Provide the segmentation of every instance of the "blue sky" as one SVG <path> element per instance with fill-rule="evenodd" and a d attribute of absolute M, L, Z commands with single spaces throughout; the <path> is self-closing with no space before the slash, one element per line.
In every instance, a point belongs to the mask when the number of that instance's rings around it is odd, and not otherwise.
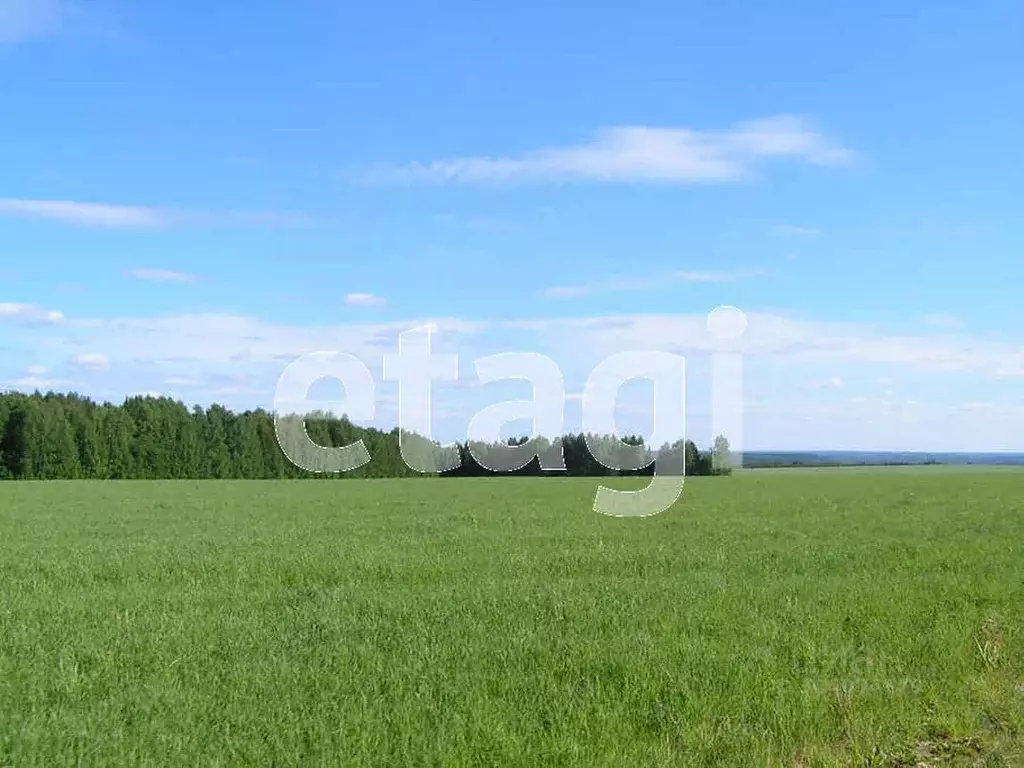
<path fill-rule="evenodd" d="M 688 433 L 705 446 L 711 435 L 708 356 L 718 349 L 703 327 L 708 312 L 722 303 L 742 308 L 750 322 L 737 348 L 744 356 L 744 448 L 1024 449 L 1024 326 L 1019 297 L 1024 268 L 1018 209 L 1023 193 L 1020 7 L 1012 2 L 820 5 L 807 2 L 612 5 L 444 3 L 371 7 L 331 2 L 221 4 L 51 0 L 0 0 L 0 385 L 15 389 L 72 389 L 115 402 L 132 392 L 161 392 L 191 402 L 268 407 L 287 360 L 317 348 L 354 352 L 375 372 L 400 331 L 432 320 L 442 348 L 459 353 L 467 381 L 437 388 L 436 437 L 461 437 L 472 414 L 507 390 L 471 387 L 473 358 L 500 351 L 549 353 L 564 371 L 568 393 L 578 395 L 593 365 L 615 351 L 655 347 L 688 356 Z M 622 391 L 619 431 L 646 431 L 650 423 L 649 391 L 631 385 Z M 377 423 L 395 423 L 394 388 L 381 381 Z M 565 427 L 578 428 L 580 401 L 569 400 Z"/>

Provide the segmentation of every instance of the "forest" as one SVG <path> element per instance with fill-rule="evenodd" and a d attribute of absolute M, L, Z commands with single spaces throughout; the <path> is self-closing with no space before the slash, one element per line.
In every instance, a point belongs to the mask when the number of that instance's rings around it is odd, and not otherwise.
<path fill-rule="evenodd" d="M 129 397 L 120 405 L 100 403 L 74 393 L 0 393 L 0 479 L 177 479 L 342 478 L 423 476 L 404 462 L 398 428 L 387 431 L 356 425 L 343 416 L 316 414 L 304 418 L 307 435 L 319 446 L 346 446 L 362 439 L 371 461 L 349 472 L 316 473 L 299 468 L 284 454 L 275 431 L 274 414 L 261 409 L 235 413 L 219 405 L 189 407 L 168 397 Z M 680 440 L 652 451 L 640 437 L 590 436 L 569 433 L 554 441 L 519 438 L 500 445 L 460 444 L 449 449 L 458 452 L 454 468 L 438 476 L 455 477 L 493 475 L 495 463 L 487 458 L 505 445 L 529 444 L 536 454 L 554 458 L 560 449 L 563 469 L 534 459 L 511 474 L 541 476 L 652 475 L 655 457 L 682 450 L 686 475 L 729 474 L 729 443 L 720 436 L 711 450 L 701 452 L 691 440 Z M 624 442 L 634 457 L 627 461 L 599 460 L 622 455 Z M 406 433 L 402 440 L 426 442 L 424 438 Z M 608 465 L 640 467 L 632 470 L 609 469 Z"/>

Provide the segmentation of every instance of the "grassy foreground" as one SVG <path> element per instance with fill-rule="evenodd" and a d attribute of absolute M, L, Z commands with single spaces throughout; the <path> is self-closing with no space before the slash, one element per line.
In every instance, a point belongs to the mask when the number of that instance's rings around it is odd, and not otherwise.
<path fill-rule="evenodd" d="M 0 484 L 0 765 L 350 765 L 653 766 L 1024 765 L 1024 474 L 1010 473 L 741 473 L 731 478 L 691 478 L 677 507 L 650 519 L 611 519 L 591 512 L 594 480 L 511 479 L 305 482 L 69 482 Z"/>

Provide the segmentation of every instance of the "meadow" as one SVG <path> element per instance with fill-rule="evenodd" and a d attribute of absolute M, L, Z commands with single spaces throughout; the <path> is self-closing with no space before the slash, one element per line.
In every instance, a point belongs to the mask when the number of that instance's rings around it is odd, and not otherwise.
<path fill-rule="evenodd" d="M 613 519 L 591 511 L 596 479 L 507 478 L 316 481 L 69 481 L 0 483 L 0 765 L 551 766 L 1022 766 L 1024 750 L 1024 473 L 1006 472 L 741 472 L 726 478 L 690 478 L 676 507 L 648 519 Z M 623 479 L 604 483 L 636 488 L 642 481 Z"/>

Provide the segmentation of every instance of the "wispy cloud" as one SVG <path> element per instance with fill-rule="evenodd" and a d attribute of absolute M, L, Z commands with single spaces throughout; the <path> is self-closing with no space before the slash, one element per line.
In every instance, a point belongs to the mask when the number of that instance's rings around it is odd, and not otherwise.
<path fill-rule="evenodd" d="M 0 44 L 11 44 L 31 41 L 53 35 L 61 29 L 73 7 L 67 0 L 0 0 Z"/>
<path fill-rule="evenodd" d="M 813 236 L 821 234 L 821 230 L 816 228 L 786 224 L 773 226 L 772 231 L 778 234 L 796 236 Z"/>
<path fill-rule="evenodd" d="M 1003 342 L 979 336 L 888 332 L 875 326 L 865 324 L 800 320 L 775 313 L 747 312 L 748 323 L 744 334 L 726 345 L 709 333 L 705 315 L 629 315 L 550 319 L 512 322 L 515 327 L 533 331 L 539 338 L 558 339 L 558 346 L 575 355 L 587 349 L 594 355 L 605 355 L 628 349 L 661 349 L 682 354 L 715 352 L 725 348 L 752 358 L 786 359 L 794 364 L 811 363 L 861 365 L 911 369 L 935 373 L 964 372 L 996 377 L 1024 377 L 1024 344 Z"/>
<path fill-rule="evenodd" d="M 169 282 L 190 283 L 199 281 L 199 276 L 188 273 L 164 269 L 139 268 L 130 270 L 126 272 L 126 276 L 135 279 L 156 282 Z"/>
<path fill-rule="evenodd" d="M 741 269 L 743 270 L 721 271 L 710 270 L 700 271 L 676 271 L 661 275 L 641 277 L 621 276 L 586 284 L 555 286 L 547 288 L 541 293 L 544 297 L 551 298 L 568 299 L 615 292 L 650 290 L 671 283 L 717 283 L 730 282 L 765 275 L 766 271 L 759 269 Z"/>
<path fill-rule="evenodd" d="M 207 314 L 137 317 L 79 318 L 68 321 L 72 333 L 63 347 L 55 340 L 54 353 L 64 348 L 69 356 L 81 353 L 83 346 L 102 348 L 112 361 L 141 366 L 193 363 L 225 366 L 236 371 L 244 365 L 283 366 L 298 356 L 309 352 L 325 350 L 342 350 L 371 359 L 390 351 L 397 342 L 398 334 L 411 328 L 432 325 L 444 336 L 466 337 L 475 333 L 482 324 L 452 318 L 407 320 L 382 323 L 353 322 L 318 326 L 294 326 L 269 322 L 250 316 L 213 313 Z M 192 373 L 179 368 L 166 375 L 192 377 Z"/>
<path fill-rule="evenodd" d="M 270 212 L 212 212 L 186 211 L 169 208 L 60 200 L 47 200 L 0 198 L 0 216 L 42 219 L 75 226 L 104 229 L 150 229 L 177 226 L 289 226 L 305 222 L 306 218 L 297 214 Z"/>
<path fill-rule="evenodd" d="M 852 160 L 853 153 L 829 140 L 799 116 L 783 115 L 741 123 L 723 131 L 643 126 L 623 126 L 606 128 L 598 132 L 591 141 L 580 145 L 543 148 L 515 157 L 458 157 L 414 164 L 396 169 L 381 169 L 370 174 L 370 180 L 404 182 L 514 183 L 543 180 L 636 181 L 654 181 L 674 183 L 722 183 L 749 177 L 760 161 L 785 158 L 821 165 L 841 164 Z"/>
<path fill-rule="evenodd" d="M 961 409 L 967 411 L 991 410 L 995 405 L 994 403 L 986 401 L 979 401 L 975 402 L 962 403 Z"/>
<path fill-rule="evenodd" d="M 744 269 L 731 271 L 679 271 L 672 274 L 672 279 L 684 282 L 715 283 L 728 282 L 767 274 L 765 270 L 759 269 Z"/>
<path fill-rule="evenodd" d="M 167 223 L 166 215 L 158 209 L 144 207 L 51 200 L 0 199 L 0 215 L 45 219 L 80 226 L 103 228 L 146 228 L 162 226 Z"/>
<path fill-rule="evenodd" d="M 203 226 L 254 226 L 284 227 L 301 226 L 307 224 L 311 221 L 310 217 L 304 214 L 287 212 L 219 212 L 173 211 L 169 210 L 165 212 L 169 224 L 174 225 Z"/>
<path fill-rule="evenodd" d="M 525 231 L 526 226 L 514 220 L 491 216 L 481 215 L 458 215 L 451 213 L 444 213 L 436 215 L 436 220 L 443 224 L 460 226 L 479 231 L 498 234 L 516 233 Z"/>
<path fill-rule="evenodd" d="M 31 322 L 52 323 L 61 322 L 64 318 L 63 313 L 57 310 L 47 310 L 32 304 L 0 302 L 0 321 L 7 319 L 12 319 Z"/>
<path fill-rule="evenodd" d="M 370 293 L 350 293 L 345 296 L 345 303 L 350 306 L 379 306 L 385 304 L 385 299 L 374 294 Z"/>
<path fill-rule="evenodd" d="M 934 313 L 926 315 L 922 318 L 925 323 L 934 327 L 952 330 L 963 328 L 964 324 L 962 319 L 955 315 L 944 313 Z"/>
<path fill-rule="evenodd" d="M 105 370 L 109 367 L 110 363 L 109 359 L 106 355 L 99 353 L 85 353 L 76 355 L 71 359 L 71 363 L 76 366 L 84 369 L 100 371 Z"/>
<path fill-rule="evenodd" d="M 819 388 L 832 389 L 841 389 L 844 385 L 843 379 L 837 375 L 832 377 L 815 383 L 815 386 Z"/>

